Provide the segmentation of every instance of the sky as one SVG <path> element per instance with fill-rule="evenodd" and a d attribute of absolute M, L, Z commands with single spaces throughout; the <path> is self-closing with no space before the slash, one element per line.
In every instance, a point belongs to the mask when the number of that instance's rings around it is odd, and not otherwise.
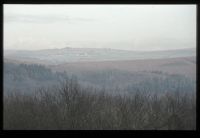
<path fill-rule="evenodd" d="M 4 10 L 4 49 L 31 50 L 47 49 L 68 47 L 77 48 L 105 48 L 129 50 L 139 51 L 162 50 L 188 48 L 196 48 L 196 5 L 91 5 L 72 5 L 68 4 L 64 5 L 38 5 L 4 4 L 3 8 Z"/>

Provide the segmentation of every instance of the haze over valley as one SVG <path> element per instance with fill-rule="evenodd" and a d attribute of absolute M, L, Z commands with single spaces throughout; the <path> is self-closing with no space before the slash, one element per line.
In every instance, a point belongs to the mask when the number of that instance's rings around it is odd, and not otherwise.
<path fill-rule="evenodd" d="M 18 130 L 107 130 L 196 130 L 196 5 L 26 5 L 4 4 L 4 48 L 3 55 L 4 63 L 3 70 L 4 119 L 4 129 Z"/>

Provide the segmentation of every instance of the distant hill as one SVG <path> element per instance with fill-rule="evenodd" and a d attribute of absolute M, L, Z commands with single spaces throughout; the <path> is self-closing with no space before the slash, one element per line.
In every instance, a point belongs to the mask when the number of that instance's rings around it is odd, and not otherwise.
<path fill-rule="evenodd" d="M 136 51 L 122 50 L 99 48 L 75 48 L 65 47 L 67 48 L 57 49 L 50 49 L 33 51 L 23 50 L 4 50 L 4 59 L 8 61 L 16 61 L 24 63 L 28 62 L 29 63 L 38 63 L 50 65 L 55 65 L 67 63 L 71 62 L 102 61 L 115 61 L 126 60 L 147 59 L 158 59 L 182 57 L 192 57 L 196 56 L 196 49 L 193 48 L 162 51 Z"/>
<path fill-rule="evenodd" d="M 51 65 L 50 68 L 57 71 L 63 71 L 72 72 L 76 74 L 80 72 L 100 72 L 106 70 L 118 70 L 128 72 L 155 72 L 160 72 L 158 71 L 165 72 L 171 74 L 178 74 L 193 78 L 196 78 L 196 57 L 177 57 L 179 58 L 175 58 L 155 59 L 143 59 L 133 60 L 113 61 L 102 61 L 84 62 L 80 62 L 68 63 L 57 65 Z"/>
<path fill-rule="evenodd" d="M 160 92 L 169 91 L 173 92 L 178 89 L 181 89 L 181 92 L 190 92 L 194 91 L 196 79 L 196 70 L 195 57 L 186 58 L 157 59 L 154 59 L 118 61 L 84 62 L 68 63 L 60 65 L 53 65 L 46 67 L 41 65 L 31 64 L 19 64 L 9 63 L 5 61 L 4 66 L 4 91 L 9 92 L 13 90 L 21 92 L 30 93 L 39 88 L 46 87 L 53 89 L 54 87 L 67 78 L 75 75 L 78 79 L 79 83 L 84 87 L 93 87 L 98 89 L 105 88 L 110 92 L 116 93 L 116 89 L 120 89 L 121 93 L 137 91 L 146 89 L 151 92 Z"/>

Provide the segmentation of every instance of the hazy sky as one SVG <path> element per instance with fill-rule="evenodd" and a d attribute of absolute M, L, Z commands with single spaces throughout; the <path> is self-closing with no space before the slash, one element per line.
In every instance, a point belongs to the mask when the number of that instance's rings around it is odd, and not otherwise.
<path fill-rule="evenodd" d="M 18 5 L 10 5 L 4 5 L 4 49 L 27 49 L 31 50 L 55 48 L 72 47 L 111 48 L 120 49 L 139 50 L 163 50 L 168 49 L 191 48 L 196 47 L 196 5 Z"/>

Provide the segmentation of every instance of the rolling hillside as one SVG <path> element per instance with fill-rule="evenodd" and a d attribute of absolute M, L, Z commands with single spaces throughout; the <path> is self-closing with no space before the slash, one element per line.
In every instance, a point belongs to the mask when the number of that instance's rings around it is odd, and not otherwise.
<path fill-rule="evenodd" d="M 62 64 L 70 62 L 81 62 L 102 61 L 119 61 L 126 60 L 147 59 L 161 59 L 168 58 L 185 57 L 196 56 L 196 50 L 192 48 L 188 49 L 182 49 L 163 51 L 129 51 L 125 50 L 107 49 L 87 48 L 73 48 L 65 47 L 67 48 L 59 49 L 50 49 L 33 51 L 29 51 L 5 50 L 4 53 L 4 59 L 6 60 L 10 60 L 22 62 L 27 63 L 25 62 L 32 63 L 37 63 L 51 65 L 55 65 Z"/>

